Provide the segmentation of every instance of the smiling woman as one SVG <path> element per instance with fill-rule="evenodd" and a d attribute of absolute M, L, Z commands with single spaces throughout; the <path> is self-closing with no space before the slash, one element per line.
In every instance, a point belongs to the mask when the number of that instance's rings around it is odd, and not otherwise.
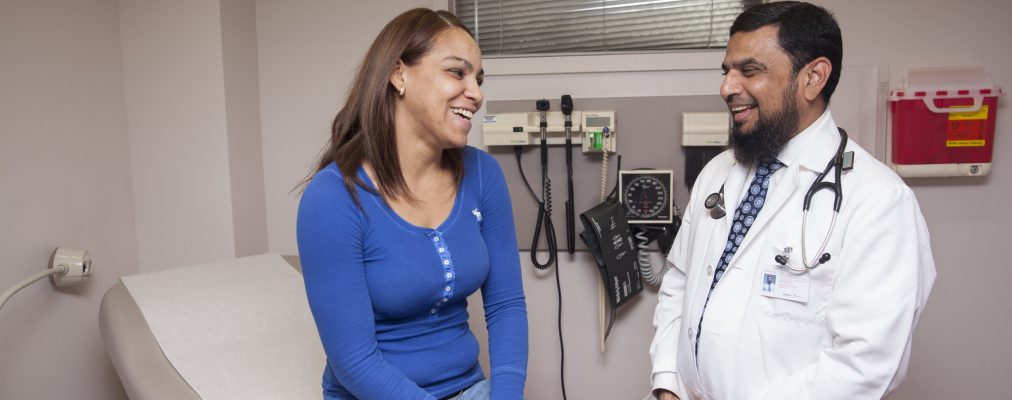
<path fill-rule="evenodd" d="M 430 52 L 411 66 L 400 59 L 390 77 L 390 84 L 398 89 L 399 98 L 395 105 L 395 127 L 398 147 L 410 147 L 411 152 L 425 152 L 430 149 L 459 148 L 466 145 L 468 133 L 471 127 L 471 116 L 481 107 L 483 98 L 480 88 L 484 73 L 481 69 L 480 49 L 465 29 L 445 29 L 436 36 Z"/>
<path fill-rule="evenodd" d="M 521 399 L 527 364 L 527 320 L 510 199 L 500 166 L 488 154 L 466 145 L 473 115 L 482 105 L 483 74 L 480 50 L 467 29 L 451 13 L 414 8 L 388 22 L 366 54 L 345 103 L 334 120 L 332 134 L 315 171 L 306 181 L 298 212 L 297 232 L 307 296 L 328 359 L 323 381 L 324 399 Z M 489 331 L 490 376 L 487 380 L 478 363 L 478 343 L 468 326 L 467 297 L 480 289 Z"/>

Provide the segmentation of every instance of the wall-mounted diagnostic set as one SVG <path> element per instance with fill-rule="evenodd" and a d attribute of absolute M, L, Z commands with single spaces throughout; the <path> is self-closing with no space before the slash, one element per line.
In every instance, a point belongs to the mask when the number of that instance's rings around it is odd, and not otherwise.
<path fill-rule="evenodd" d="M 613 154 L 616 150 L 616 136 L 615 111 L 573 111 L 567 114 L 560 111 L 549 111 L 545 113 L 547 138 L 545 142 L 549 145 L 563 145 L 566 140 L 566 120 L 571 121 L 570 132 L 575 133 L 571 137 L 571 144 L 580 144 L 584 153 L 600 153 L 604 148 Z M 540 145 L 541 112 L 513 112 L 511 113 L 490 113 L 484 116 L 483 125 L 484 145 L 489 146 L 509 146 Z"/>

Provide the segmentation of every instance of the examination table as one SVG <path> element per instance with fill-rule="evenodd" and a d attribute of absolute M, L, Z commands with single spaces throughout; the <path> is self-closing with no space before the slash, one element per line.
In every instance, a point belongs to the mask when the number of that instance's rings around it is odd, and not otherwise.
<path fill-rule="evenodd" d="M 108 355 L 118 374 L 128 396 L 133 400 L 206 400 L 232 398 L 234 390 L 227 387 L 217 388 L 217 394 L 202 397 L 199 393 L 212 393 L 216 390 L 206 390 L 208 380 L 204 379 L 204 390 L 186 379 L 184 375 L 163 351 L 163 346 L 169 342 L 160 342 L 151 328 L 151 309 L 145 314 L 134 295 L 140 293 L 135 287 L 124 283 L 130 277 L 124 277 L 108 290 L 102 300 L 99 315 L 101 335 Z M 300 398 L 308 391 L 317 393 L 314 397 L 320 399 L 320 378 L 324 356 L 316 338 L 317 343 L 310 343 L 304 338 L 317 332 L 305 332 L 312 322 L 293 324 L 287 320 L 284 326 L 269 328 L 279 330 L 298 329 L 291 335 L 300 338 L 298 344 L 283 346 L 281 357 L 277 357 L 278 350 L 263 349 L 257 338 L 231 334 L 221 344 L 227 347 L 240 348 L 240 352 L 263 352 L 284 361 L 289 354 L 299 360 L 300 365 L 310 364 L 304 370 L 316 371 L 311 376 L 279 377 L 284 385 L 297 385 Z M 275 291 L 270 285 L 285 285 L 275 292 L 294 293 L 303 288 L 293 288 L 301 279 L 286 278 L 279 283 L 260 282 L 258 286 L 251 286 L 262 292 L 265 285 Z M 212 294 L 219 290 L 235 298 L 234 294 L 227 289 L 212 288 L 217 283 L 199 282 L 186 282 L 186 276 L 176 274 L 174 279 L 183 283 L 210 287 L 204 291 Z M 283 256 L 284 261 L 301 273 L 298 256 Z M 278 265 L 284 265 L 277 254 L 269 260 L 274 269 L 287 269 Z M 247 285 L 240 275 L 223 285 L 233 284 L 242 287 Z M 199 344 L 205 347 L 216 346 L 213 332 L 207 340 L 209 344 Z M 240 310 L 233 318 L 240 319 L 248 316 Z M 262 312 L 251 305 L 250 316 Z M 319 352 L 318 366 L 312 360 L 315 352 Z M 269 318 L 262 325 L 270 325 L 275 318 Z M 276 370 L 268 372 L 273 376 L 280 374 Z M 298 319 L 305 319 L 300 311 Z M 274 344 L 266 344 L 270 347 L 279 347 Z M 292 352 L 292 346 L 298 347 Z M 277 342 L 277 335 L 272 339 Z M 189 311 L 182 310 L 183 315 Z"/>

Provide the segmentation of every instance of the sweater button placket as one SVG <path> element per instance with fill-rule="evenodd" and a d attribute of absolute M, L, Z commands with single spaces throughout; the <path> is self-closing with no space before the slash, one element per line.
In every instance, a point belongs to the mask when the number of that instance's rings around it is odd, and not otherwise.
<path fill-rule="evenodd" d="M 451 255 L 447 247 L 444 239 L 439 232 L 433 232 L 430 236 L 434 247 L 442 266 L 445 285 L 439 299 L 430 311 L 430 318 L 437 318 L 439 309 L 442 305 L 448 303 L 453 294 L 455 275 Z"/>

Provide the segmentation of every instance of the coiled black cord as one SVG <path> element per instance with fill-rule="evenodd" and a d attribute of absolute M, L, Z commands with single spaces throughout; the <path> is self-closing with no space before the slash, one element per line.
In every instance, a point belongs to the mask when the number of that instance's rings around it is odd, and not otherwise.
<path fill-rule="evenodd" d="M 521 163 L 522 151 L 522 146 L 513 146 L 520 174 L 530 194 L 539 207 L 539 214 L 536 224 L 533 242 L 531 248 L 531 258 L 534 266 L 540 270 L 548 270 L 556 261 L 557 246 L 554 228 L 551 218 L 551 193 L 550 180 L 547 176 L 547 163 L 542 163 L 542 175 L 545 183 L 542 188 L 545 201 L 539 200 L 526 177 Z M 558 328 L 560 348 L 560 381 L 563 399 L 567 399 L 565 384 L 565 357 L 564 342 L 562 330 L 562 303 L 560 270 L 556 268 L 556 280 L 558 304 Z M 543 224 L 546 231 L 546 239 L 548 243 L 549 259 L 544 265 L 539 263 L 536 256 L 539 236 Z"/>
<path fill-rule="evenodd" d="M 551 217 L 551 182 L 547 175 L 547 165 L 542 164 L 542 175 L 543 179 L 542 192 L 543 200 L 538 198 L 526 177 L 521 162 L 521 156 L 522 148 L 519 146 L 513 146 L 521 176 L 530 194 L 538 205 L 538 212 L 533 239 L 531 247 L 531 260 L 535 267 L 541 270 L 546 270 L 555 264 L 558 249 L 554 227 Z M 540 263 L 537 257 L 538 247 L 542 230 L 544 230 L 548 248 L 549 258 L 545 263 Z"/>

